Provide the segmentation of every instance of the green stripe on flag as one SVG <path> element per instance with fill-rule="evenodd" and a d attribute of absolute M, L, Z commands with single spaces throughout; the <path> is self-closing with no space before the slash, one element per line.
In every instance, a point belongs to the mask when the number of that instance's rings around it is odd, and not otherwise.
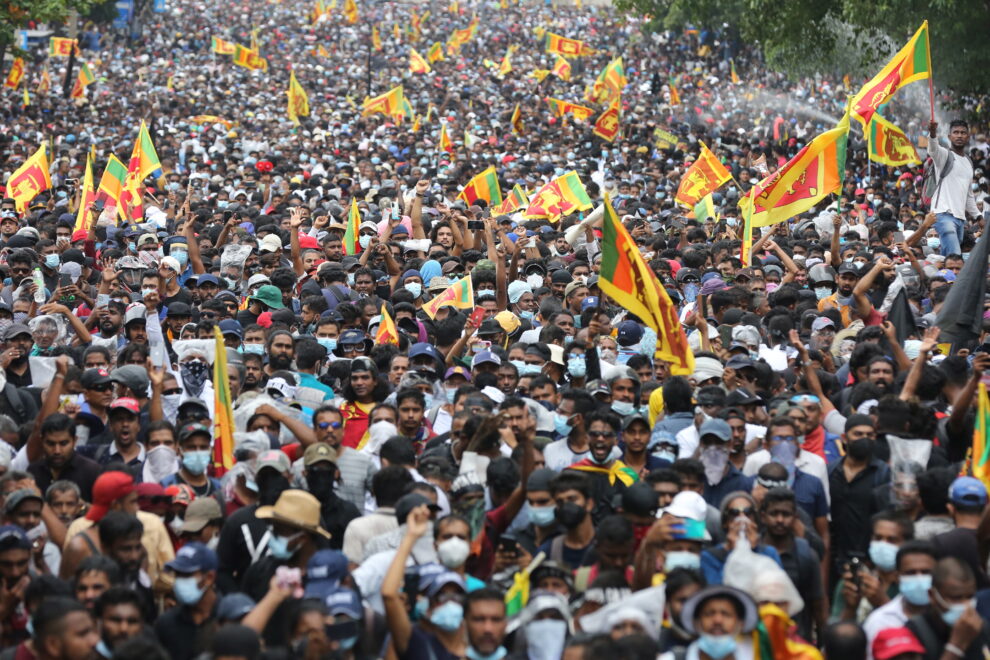
<path fill-rule="evenodd" d="M 914 73 L 927 72 L 929 68 L 928 64 L 929 60 L 928 45 L 928 29 L 926 28 L 920 36 L 913 51 L 913 60 L 912 64 Z"/>

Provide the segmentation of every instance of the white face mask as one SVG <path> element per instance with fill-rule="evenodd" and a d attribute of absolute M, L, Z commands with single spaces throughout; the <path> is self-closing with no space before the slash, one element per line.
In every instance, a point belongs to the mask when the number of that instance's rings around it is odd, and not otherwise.
<path fill-rule="evenodd" d="M 463 565 L 470 553 L 470 544 L 466 541 L 458 537 L 453 537 L 440 543 L 437 547 L 437 553 L 439 561 L 446 567 L 450 569 L 456 569 Z"/>

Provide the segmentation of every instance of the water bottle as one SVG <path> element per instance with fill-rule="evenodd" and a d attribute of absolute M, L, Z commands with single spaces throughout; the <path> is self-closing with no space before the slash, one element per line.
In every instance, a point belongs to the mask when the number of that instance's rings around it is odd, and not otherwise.
<path fill-rule="evenodd" d="M 32 279 L 36 287 L 34 297 L 35 302 L 39 305 L 44 304 L 46 300 L 46 293 L 43 276 L 40 267 L 33 268 Z"/>

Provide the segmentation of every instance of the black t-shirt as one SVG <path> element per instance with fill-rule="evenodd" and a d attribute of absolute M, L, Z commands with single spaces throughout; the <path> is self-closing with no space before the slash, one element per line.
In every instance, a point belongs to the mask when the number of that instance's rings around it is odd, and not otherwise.
<path fill-rule="evenodd" d="M 247 328 L 250 325 L 256 324 L 259 315 L 254 314 L 248 309 L 238 310 L 236 316 L 236 320 L 240 323 L 243 328 Z"/>
<path fill-rule="evenodd" d="M 204 652 L 210 650 L 216 622 L 216 608 L 210 618 L 199 624 L 194 622 L 189 609 L 183 606 L 177 606 L 165 611 L 155 622 L 154 629 L 160 643 L 167 650 L 170 658 L 194 658 Z"/>
<path fill-rule="evenodd" d="M 166 307 L 175 302 L 182 302 L 191 305 L 193 301 L 191 293 L 186 287 L 180 287 L 177 293 L 164 299 L 164 304 Z"/>
<path fill-rule="evenodd" d="M 932 540 L 937 556 L 941 558 L 952 556 L 970 565 L 977 579 L 978 588 L 982 589 L 990 587 L 990 580 L 980 564 L 977 534 L 976 530 L 965 528 L 957 528 L 951 531 L 936 535 Z"/>
<path fill-rule="evenodd" d="M 408 646 L 405 652 L 398 654 L 399 660 L 460 660 L 460 657 L 449 652 L 435 635 L 424 630 L 417 625 L 413 627 Z"/>

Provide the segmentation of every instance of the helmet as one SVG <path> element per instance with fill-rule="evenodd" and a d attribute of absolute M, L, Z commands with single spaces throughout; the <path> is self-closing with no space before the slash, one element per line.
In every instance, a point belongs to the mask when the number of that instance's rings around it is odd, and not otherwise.
<path fill-rule="evenodd" d="M 834 283 L 836 280 L 836 274 L 834 269 L 830 266 L 823 264 L 817 264 L 810 269 L 808 275 L 808 279 L 810 283 L 821 282 L 827 282 Z"/>

